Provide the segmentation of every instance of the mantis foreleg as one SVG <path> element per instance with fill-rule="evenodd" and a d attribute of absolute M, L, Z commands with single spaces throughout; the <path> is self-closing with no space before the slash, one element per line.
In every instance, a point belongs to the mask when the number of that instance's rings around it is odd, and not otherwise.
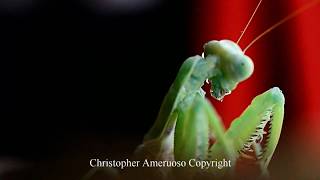
<path fill-rule="evenodd" d="M 284 113 L 284 106 L 285 100 L 283 95 L 280 89 L 276 87 L 269 90 L 258 96 L 254 98 L 250 106 L 244 111 L 240 117 L 234 120 L 230 127 L 225 134 L 226 138 L 232 141 L 233 146 L 234 150 L 238 152 L 238 156 L 243 155 L 248 157 L 250 152 L 257 151 L 255 157 L 259 166 L 261 167 L 262 172 L 267 173 L 267 167 L 274 152 L 280 136 L 283 121 Z M 214 157 L 224 151 L 221 146 L 219 142 L 213 146 L 210 152 L 212 155 Z"/>

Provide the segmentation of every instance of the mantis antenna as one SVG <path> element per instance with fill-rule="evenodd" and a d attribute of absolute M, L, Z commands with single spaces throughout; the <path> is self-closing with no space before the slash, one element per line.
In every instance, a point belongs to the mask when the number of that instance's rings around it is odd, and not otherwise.
<path fill-rule="evenodd" d="M 236 43 L 239 44 L 239 43 L 246 31 L 254 17 L 256 13 L 259 8 L 261 3 L 262 3 L 263 0 L 260 0 L 257 6 L 254 11 L 245 27 Z"/>
<path fill-rule="evenodd" d="M 250 43 L 249 44 L 243 51 L 244 52 L 246 52 L 254 43 L 265 35 L 281 25 L 291 19 L 299 15 L 308 9 L 314 6 L 318 3 L 320 2 L 320 0 L 314 0 L 306 4 L 302 7 L 293 12 L 275 24 L 266 30 L 258 36 Z"/>

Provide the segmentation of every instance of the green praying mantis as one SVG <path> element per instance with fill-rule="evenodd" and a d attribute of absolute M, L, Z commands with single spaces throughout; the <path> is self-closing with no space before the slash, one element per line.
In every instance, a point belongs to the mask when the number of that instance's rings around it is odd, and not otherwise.
<path fill-rule="evenodd" d="M 240 157 L 254 158 L 259 166 L 262 174 L 267 175 L 267 167 L 276 148 L 280 135 L 283 121 L 285 100 L 284 96 L 279 88 L 275 87 L 254 98 L 250 106 L 243 112 L 241 116 L 234 120 L 230 128 L 226 132 L 218 115 L 205 97 L 202 88 L 204 82 L 208 80 L 211 84 L 211 93 L 216 99 L 220 100 L 236 88 L 237 84 L 249 78 L 253 71 L 254 67 L 251 59 L 245 55 L 239 46 L 235 43 L 229 40 L 223 40 L 219 41 L 213 40 L 204 45 L 204 57 L 196 56 L 188 58 L 182 65 L 162 104 L 157 118 L 154 124 L 144 138 L 144 143 L 135 152 L 141 156 L 158 160 L 179 161 L 187 161 L 193 158 L 206 161 L 227 159 L 231 160 L 232 167 Z M 203 173 L 219 177 L 224 177 L 227 172 L 233 171 L 233 168 L 226 170 L 219 170 L 212 168 Z M 165 179 L 170 172 L 164 172 Z M 196 173 L 191 174 L 187 173 L 189 178 Z M 215 143 L 211 144 L 209 142 L 213 139 Z"/>
<path fill-rule="evenodd" d="M 235 89 L 238 84 L 251 76 L 254 68 L 252 60 L 244 54 L 240 47 L 235 43 L 229 40 L 223 40 L 219 41 L 213 40 L 204 45 L 204 52 L 203 57 L 199 56 L 190 57 L 183 63 L 161 106 L 158 116 L 153 126 L 145 136 L 143 144 L 137 147 L 133 159 L 163 161 L 188 161 L 192 159 L 199 161 L 211 161 L 230 160 L 231 167 L 220 169 L 211 167 L 206 169 L 192 168 L 185 167 L 181 168 L 169 167 L 137 169 L 139 168 L 130 168 L 123 173 L 120 179 L 196 179 L 229 178 L 233 178 L 234 166 L 239 158 L 254 159 L 260 170 L 262 176 L 267 177 L 268 174 L 267 167 L 276 148 L 280 135 L 283 121 L 285 100 L 284 96 L 279 88 L 275 87 L 254 98 L 250 106 L 243 112 L 241 116 L 234 120 L 230 128 L 225 130 L 218 115 L 210 103 L 205 97 L 205 93 L 201 88 L 206 80 L 211 83 L 211 93 L 216 99 L 221 100 L 224 96 L 229 94 Z M 84 179 L 89 179 L 95 171 L 91 171 Z M 106 172 L 110 175 L 114 170 L 109 168 Z M 112 178 L 119 178 L 116 174 Z"/>
<path fill-rule="evenodd" d="M 155 122 L 144 138 L 143 144 L 138 147 L 135 153 L 137 157 L 152 158 L 157 160 L 178 161 L 187 161 L 193 158 L 203 161 L 218 161 L 224 159 L 229 159 L 232 164 L 231 168 L 220 170 L 216 168 L 210 168 L 206 170 L 182 170 L 178 168 L 162 169 L 161 179 L 174 178 L 194 179 L 200 175 L 206 174 L 201 179 L 205 176 L 219 178 L 231 178 L 235 177 L 235 167 L 244 160 L 249 160 L 259 167 L 259 173 L 258 177 L 269 178 L 268 166 L 278 143 L 280 137 L 284 115 L 285 98 L 281 90 L 277 87 L 272 88 L 254 98 L 251 103 L 238 118 L 234 120 L 229 128 L 226 131 L 217 113 L 205 97 L 205 92 L 201 89 L 205 81 L 209 81 L 211 85 L 211 95 L 218 100 L 222 100 L 224 96 L 230 94 L 237 86 L 241 82 L 247 79 L 252 75 L 254 68 L 253 62 L 249 57 L 245 55 L 245 51 L 249 48 L 259 39 L 271 31 L 287 21 L 295 17 L 320 2 L 319 0 L 315 0 L 311 1 L 304 6 L 295 11 L 259 35 L 243 50 L 238 45 L 238 44 L 260 5 L 263 0 L 260 0 L 247 25 L 236 43 L 229 40 L 223 40 L 219 41 L 215 40 L 209 42 L 204 45 L 204 52 L 202 56 L 196 56 L 188 58 L 182 65 L 177 76 L 164 99 Z"/>

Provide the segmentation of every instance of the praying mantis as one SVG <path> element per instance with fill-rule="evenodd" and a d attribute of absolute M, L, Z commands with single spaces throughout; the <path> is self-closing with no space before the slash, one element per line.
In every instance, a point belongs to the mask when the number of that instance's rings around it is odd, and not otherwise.
<path fill-rule="evenodd" d="M 228 159 L 232 161 L 232 167 L 228 169 L 220 170 L 213 168 L 205 171 L 201 170 L 200 174 L 208 174 L 213 177 L 220 178 L 233 177 L 236 165 L 239 159 L 250 159 L 259 167 L 260 177 L 268 178 L 268 166 L 279 140 L 283 123 L 284 113 L 285 98 L 281 90 L 277 87 L 272 88 L 254 98 L 251 103 L 240 116 L 233 121 L 229 129 L 225 130 L 217 113 L 205 97 L 205 94 L 201 88 L 206 80 L 211 83 L 211 95 L 218 100 L 222 100 L 224 96 L 230 94 L 237 86 L 241 82 L 247 79 L 252 75 L 254 68 L 253 62 L 249 57 L 245 55 L 245 51 L 256 41 L 269 32 L 319 2 L 319 0 L 312 1 L 280 21 L 257 37 L 243 50 L 237 45 L 262 1 L 260 0 L 258 5 L 239 39 L 236 43 L 230 40 L 214 40 L 209 42 L 204 45 L 204 52 L 202 56 L 194 56 L 187 59 L 182 65 L 177 76 L 164 99 L 157 118 L 155 122 L 144 138 L 143 144 L 138 147 L 135 154 L 141 157 L 153 158 L 157 160 L 189 160 L 193 158 L 206 161 Z M 190 170 L 186 171 L 182 171 L 178 169 L 165 169 L 162 174 L 164 179 L 170 177 L 192 179 L 199 176 L 199 171 Z"/>
<path fill-rule="evenodd" d="M 253 71 L 254 67 L 251 59 L 245 55 L 239 46 L 235 43 L 229 40 L 214 41 L 207 42 L 204 47 L 204 57 L 196 56 L 188 58 L 182 65 L 175 80 L 169 90 L 161 106 L 158 117 L 149 132 L 145 135 L 144 144 L 137 148 L 136 154 L 142 154 L 160 160 L 183 160 L 187 161 L 192 158 L 203 160 L 213 160 L 230 159 L 233 165 L 240 156 L 252 158 L 256 158 L 257 162 L 261 168 L 262 173 L 267 174 L 267 167 L 278 142 L 280 136 L 284 113 L 284 107 L 285 99 L 280 89 L 276 87 L 271 89 L 256 97 L 248 108 L 243 112 L 241 116 L 234 120 L 230 128 L 226 132 L 218 115 L 210 104 L 205 98 L 203 90 L 201 88 L 207 79 L 211 84 L 211 95 L 217 99 L 220 100 L 236 88 L 237 84 L 249 78 Z M 215 170 L 210 170 L 216 175 L 224 174 L 226 170 Z M 214 139 L 215 143 L 209 144 L 210 139 Z M 254 151 L 255 155 L 248 155 Z M 270 128 L 266 129 L 268 123 Z"/>

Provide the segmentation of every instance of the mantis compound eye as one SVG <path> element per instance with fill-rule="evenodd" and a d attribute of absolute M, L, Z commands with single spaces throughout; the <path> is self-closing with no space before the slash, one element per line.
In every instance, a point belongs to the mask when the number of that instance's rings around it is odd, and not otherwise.
<path fill-rule="evenodd" d="M 245 55 L 239 46 L 235 43 L 229 40 L 225 40 L 217 41 L 213 40 L 205 44 L 204 49 L 204 53 L 205 59 L 216 58 L 216 68 L 217 72 L 209 79 L 212 85 L 212 95 L 216 98 L 220 100 L 221 99 L 235 88 L 239 82 L 243 81 L 250 77 L 253 72 L 254 68 L 253 62 L 249 57 Z"/>

